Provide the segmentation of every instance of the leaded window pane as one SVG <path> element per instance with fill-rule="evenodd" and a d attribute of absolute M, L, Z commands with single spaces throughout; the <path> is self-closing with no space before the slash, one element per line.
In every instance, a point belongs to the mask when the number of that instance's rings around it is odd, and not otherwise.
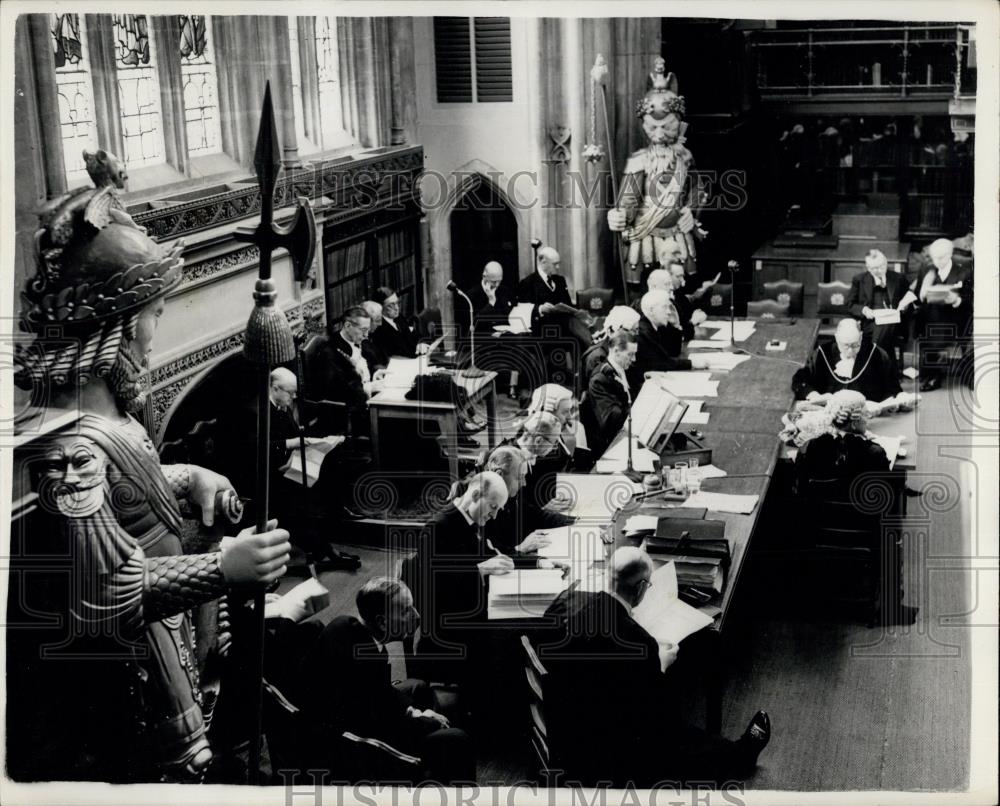
<path fill-rule="evenodd" d="M 116 51 L 116 75 L 122 126 L 124 161 L 132 168 L 161 164 L 165 161 L 165 156 L 159 83 L 157 74 L 155 51 L 146 15 L 113 15 L 113 34 Z"/>
<path fill-rule="evenodd" d="M 217 74 L 211 39 L 211 25 L 209 17 L 201 15 L 180 15 L 180 51 L 188 151 L 189 156 L 193 157 L 221 152 L 221 134 L 217 93 Z"/>
<path fill-rule="evenodd" d="M 82 155 L 83 150 L 97 150 L 98 138 L 94 110 L 92 76 L 82 21 L 79 14 L 51 14 L 50 18 L 53 41 L 57 93 L 65 172 L 69 187 L 89 182 Z"/>

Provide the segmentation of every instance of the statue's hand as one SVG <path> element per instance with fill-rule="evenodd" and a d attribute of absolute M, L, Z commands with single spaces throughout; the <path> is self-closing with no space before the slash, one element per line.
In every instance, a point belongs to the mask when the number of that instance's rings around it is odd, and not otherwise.
<path fill-rule="evenodd" d="M 677 223 L 677 228 L 683 233 L 689 233 L 694 229 L 695 223 L 693 215 L 689 208 L 685 207 L 682 211 Z"/>
<path fill-rule="evenodd" d="M 609 229 L 614 232 L 623 232 L 627 226 L 627 220 L 626 213 L 622 210 L 617 208 L 613 208 L 608 211 L 607 217 Z"/>
<path fill-rule="evenodd" d="M 190 501 L 199 507 L 203 524 L 207 527 L 213 526 L 216 511 L 217 492 L 232 491 L 234 497 L 236 493 L 232 485 L 226 477 L 202 467 L 189 465 L 190 483 L 188 496 Z"/>
<path fill-rule="evenodd" d="M 236 538 L 227 538 L 222 541 L 220 566 L 225 582 L 231 585 L 259 583 L 269 583 L 279 578 L 284 574 L 290 554 L 289 533 L 283 529 L 277 529 L 277 520 L 270 520 L 267 525 L 268 531 L 256 535 L 254 527 L 242 530 Z"/>

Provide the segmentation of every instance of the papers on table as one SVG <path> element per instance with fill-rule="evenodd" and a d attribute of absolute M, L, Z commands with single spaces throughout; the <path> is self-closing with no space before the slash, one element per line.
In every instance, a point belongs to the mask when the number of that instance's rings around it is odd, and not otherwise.
<path fill-rule="evenodd" d="M 527 333 L 531 331 L 531 319 L 534 305 L 530 303 L 518 303 L 511 310 L 508 317 L 509 328 L 508 332 L 516 334 Z"/>
<path fill-rule="evenodd" d="M 557 560 L 574 565 L 586 565 L 605 562 L 605 547 L 599 527 L 573 524 L 567 526 L 549 529 L 537 530 L 531 534 L 549 540 L 548 545 L 538 549 L 537 554 L 541 557 Z"/>
<path fill-rule="evenodd" d="M 661 378 L 670 373 L 651 373 L 651 377 L 645 381 L 631 408 L 633 436 L 644 445 L 657 448 L 659 443 L 668 439 L 675 429 L 679 419 L 683 414 L 684 405 L 677 394 L 665 388 Z"/>
<path fill-rule="evenodd" d="M 413 385 L 416 377 L 426 371 L 428 363 L 425 357 L 411 358 L 391 357 L 382 380 L 383 388 L 390 389 L 410 389 Z"/>
<path fill-rule="evenodd" d="M 717 397 L 719 382 L 711 380 L 711 371 L 672 371 L 668 372 L 649 372 L 650 379 L 655 380 L 663 388 L 682 398 Z"/>
<path fill-rule="evenodd" d="M 738 495 L 704 491 L 702 490 L 690 495 L 680 506 L 687 508 L 703 508 L 715 512 L 725 512 L 737 514 L 750 514 L 758 502 L 759 496 L 755 494 L 749 495 Z"/>
<path fill-rule="evenodd" d="M 659 515 L 632 515 L 626 521 L 624 531 L 625 535 L 632 535 L 640 532 L 649 531 L 655 532 L 659 522 Z"/>
<path fill-rule="evenodd" d="M 328 452 L 344 442 L 347 437 L 341 436 L 327 436 L 323 442 L 305 446 L 305 467 L 306 485 L 311 488 L 319 477 L 320 470 L 324 457 Z M 285 478 L 297 484 L 302 484 L 303 471 L 300 447 L 297 446 L 293 451 L 288 461 L 281 469 Z"/>
<path fill-rule="evenodd" d="M 703 465 L 695 470 L 689 470 L 689 472 L 697 472 L 702 480 L 724 477 L 728 474 L 726 471 L 711 464 Z"/>
<path fill-rule="evenodd" d="M 729 371 L 744 362 L 750 359 L 750 355 L 738 355 L 734 353 L 726 352 L 719 353 L 710 353 L 701 355 L 700 359 L 706 363 L 709 370 L 714 371 Z"/>
<path fill-rule="evenodd" d="M 902 437 L 880 436 L 873 436 L 873 441 L 882 447 L 888 458 L 890 465 L 890 470 L 893 469 L 896 459 L 899 454 L 902 441 Z"/>
<path fill-rule="evenodd" d="M 580 518 L 589 518 L 607 522 L 617 510 L 629 503 L 634 495 L 642 491 L 641 484 L 631 481 L 623 475 L 617 474 L 606 475 L 596 474 L 558 474 L 556 478 L 555 496 L 546 506 L 569 516 Z"/>
<path fill-rule="evenodd" d="M 913 367 L 908 367 L 901 372 L 906 377 L 912 380 L 917 378 L 919 374 L 918 370 Z"/>
<path fill-rule="evenodd" d="M 626 436 L 616 440 L 596 463 L 595 468 L 596 473 L 617 473 L 626 470 L 628 457 L 628 440 Z M 650 473 L 654 471 L 654 462 L 660 458 L 656 453 L 640 446 L 638 438 L 633 434 L 632 441 L 632 451 L 633 467 L 637 472 Z"/>
<path fill-rule="evenodd" d="M 726 345 L 718 340 L 704 340 L 692 339 L 687 344 L 688 351 L 705 350 L 721 350 L 725 349 Z"/>
<path fill-rule="evenodd" d="M 707 320 L 701 325 L 706 328 L 715 328 L 718 330 L 709 338 L 716 341 L 730 341 L 730 322 L 719 320 Z M 756 324 L 752 321 L 734 321 L 732 331 L 734 335 L 734 341 L 739 342 L 744 341 L 754 333 Z"/>
<path fill-rule="evenodd" d="M 633 610 L 633 617 L 658 643 L 662 671 L 666 669 L 668 662 L 676 652 L 676 647 L 684 638 L 713 623 L 712 618 L 678 599 L 678 586 L 674 564 L 670 562 L 663 565 L 654 572 L 651 578 L 652 587 L 648 590 L 640 603 Z"/>
<path fill-rule="evenodd" d="M 540 618 L 555 598 L 566 586 L 561 569 L 550 570 L 531 569 L 513 571 L 506 574 L 489 576 L 489 584 L 487 608 L 487 619 L 496 620 L 522 618 Z"/>
<path fill-rule="evenodd" d="M 681 422 L 684 425 L 703 425 L 709 423 L 709 412 L 702 410 L 703 400 L 690 400 L 685 402 L 687 402 L 689 406 Z"/>
<path fill-rule="evenodd" d="M 882 325 L 899 324 L 901 321 L 900 311 L 896 309 L 885 308 L 881 309 L 873 309 L 874 317 L 874 323 L 877 325 Z"/>

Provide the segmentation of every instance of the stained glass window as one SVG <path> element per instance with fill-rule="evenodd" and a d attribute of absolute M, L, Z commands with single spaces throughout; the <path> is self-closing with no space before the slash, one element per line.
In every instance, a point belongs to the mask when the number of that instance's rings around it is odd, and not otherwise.
<path fill-rule="evenodd" d="M 113 34 L 116 56 L 116 75 L 121 118 L 124 160 L 129 167 L 134 168 L 164 163 L 165 156 L 159 84 L 156 67 L 155 54 L 147 15 L 113 15 Z"/>
<path fill-rule="evenodd" d="M 345 135 L 341 104 L 339 65 L 339 53 L 337 40 L 336 17 L 317 16 L 315 20 L 315 35 L 318 89 L 322 143 L 322 148 L 330 148 L 343 144 Z"/>
<path fill-rule="evenodd" d="M 221 136 L 217 95 L 217 74 L 211 46 L 210 18 L 202 15 L 180 15 L 180 48 L 188 153 L 192 157 L 221 152 Z"/>
<path fill-rule="evenodd" d="M 288 19 L 290 54 L 290 66 L 292 81 L 293 108 L 298 146 L 301 151 L 306 141 L 304 126 L 304 115 L 302 99 L 301 70 L 297 17 L 290 15 Z"/>
<path fill-rule="evenodd" d="M 82 22 L 79 14 L 54 14 L 50 16 L 53 39 L 55 68 L 65 172 L 68 186 L 72 187 L 89 181 L 81 154 L 84 149 L 93 150 L 98 146 L 94 108 L 92 78 Z"/>

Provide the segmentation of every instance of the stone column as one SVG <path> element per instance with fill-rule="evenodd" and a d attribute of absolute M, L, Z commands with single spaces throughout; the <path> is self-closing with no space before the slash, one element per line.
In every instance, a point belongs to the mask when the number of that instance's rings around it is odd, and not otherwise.
<path fill-rule="evenodd" d="M 45 180 L 45 194 L 47 198 L 54 198 L 65 192 L 67 188 L 53 53 L 53 38 L 49 26 L 49 14 L 30 14 L 25 17 L 27 21 L 27 35 L 17 39 L 28 46 L 30 54 L 31 83 L 35 96 Z M 18 48 L 18 55 L 23 52 Z"/>
<path fill-rule="evenodd" d="M 112 152 L 121 159 L 124 159 L 124 151 L 119 100 L 118 96 L 115 47 L 112 38 L 113 23 L 111 15 L 107 14 L 86 15 L 87 31 L 107 32 L 107 36 L 93 36 L 88 38 L 90 49 L 90 62 L 93 79 L 94 114 L 100 147 Z"/>

